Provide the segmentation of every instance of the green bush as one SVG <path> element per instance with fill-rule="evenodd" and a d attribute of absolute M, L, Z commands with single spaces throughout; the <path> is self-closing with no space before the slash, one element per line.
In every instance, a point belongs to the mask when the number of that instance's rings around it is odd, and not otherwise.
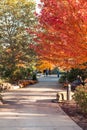
<path fill-rule="evenodd" d="M 37 80 L 37 78 L 36 73 L 33 73 L 32 78 L 32 80 Z"/>
<path fill-rule="evenodd" d="M 83 77 L 83 71 L 80 69 L 76 68 L 72 68 L 67 74 L 67 78 L 69 82 L 73 82 L 75 79 L 76 81 L 77 75 L 81 75 L 79 76 Z"/>
<path fill-rule="evenodd" d="M 78 86 L 76 89 L 76 90 L 73 97 L 76 102 L 80 108 L 82 112 L 87 113 L 87 86 Z"/>
<path fill-rule="evenodd" d="M 22 79 L 22 72 L 18 67 L 16 70 L 15 68 L 15 72 L 14 70 L 12 74 L 11 77 L 12 75 L 11 80 L 17 80 Z"/>
<path fill-rule="evenodd" d="M 77 68 L 73 68 L 69 71 L 68 71 L 61 76 L 59 81 L 62 82 L 60 81 L 65 82 L 66 80 L 66 79 L 70 82 L 72 82 L 77 79 L 77 75 L 80 75 L 84 81 L 85 78 L 87 78 L 87 69 L 82 70 L 82 69 Z"/>
<path fill-rule="evenodd" d="M 66 82 L 66 78 L 67 78 L 66 74 L 64 74 L 60 77 L 59 82 L 62 83 Z"/>
<path fill-rule="evenodd" d="M 0 73 L 1 78 L 6 79 L 8 79 L 9 82 L 14 83 L 15 83 L 19 80 L 23 79 L 27 79 L 32 78 L 32 76 L 33 70 L 30 68 L 14 67 L 16 68 L 11 69 L 13 68 L 3 69 L 1 71 L 1 75 Z"/>

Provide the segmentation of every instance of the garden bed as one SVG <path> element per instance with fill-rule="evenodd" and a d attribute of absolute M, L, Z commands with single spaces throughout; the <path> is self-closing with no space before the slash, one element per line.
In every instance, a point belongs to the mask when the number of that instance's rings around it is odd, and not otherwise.
<path fill-rule="evenodd" d="M 61 107 L 66 114 L 70 116 L 70 119 L 71 117 L 73 121 L 74 120 L 83 130 L 87 130 L 87 114 L 82 113 L 81 111 L 74 101 L 65 101 L 63 102 L 59 102 L 60 107 Z"/>
<path fill-rule="evenodd" d="M 25 87 L 28 85 L 32 85 L 38 82 L 36 81 L 38 80 L 19 80 L 18 84 L 20 88 Z"/>

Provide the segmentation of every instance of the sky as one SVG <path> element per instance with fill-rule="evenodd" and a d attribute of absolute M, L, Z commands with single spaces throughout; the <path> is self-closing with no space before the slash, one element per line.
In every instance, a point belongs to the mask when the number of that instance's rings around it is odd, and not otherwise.
<path fill-rule="evenodd" d="M 39 13 L 40 13 L 40 9 L 38 8 L 38 4 L 40 4 L 40 0 L 35 0 L 37 4 L 36 7 L 36 12 Z"/>
<path fill-rule="evenodd" d="M 36 3 L 40 3 L 40 0 L 36 0 Z"/>

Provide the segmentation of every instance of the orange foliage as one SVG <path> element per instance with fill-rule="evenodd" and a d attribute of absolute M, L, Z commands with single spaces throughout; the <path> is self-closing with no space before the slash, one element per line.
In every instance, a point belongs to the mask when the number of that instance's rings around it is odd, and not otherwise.
<path fill-rule="evenodd" d="M 40 58 L 44 59 L 60 66 L 68 68 L 75 67 L 80 67 L 83 63 L 87 62 L 87 0 L 58 0 L 40 0 L 44 3 L 43 6 L 42 10 L 39 16 L 38 15 L 39 19 L 40 26 L 39 24 L 40 30 L 41 30 L 42 27 L 43 31 L 40 31 L 34 33 L 39 37 L 34 39 L 37 43 L 37 45 L 32 47 L 36 50 Z"/>
<path fill-rule="evenodd" d="M 13 51 L 11 49 L 7 49 L 6 51 L 7 53 L 11 53 Z"/>
<path fill-rule="evenodd" d="M 21 88 L 23 87 L 27 87 L 25 86 L 32 84 L 34 84 L 38 81 L 30 80 L 20 80 L 19 83 L 18 83 Z"/>
<path fill-rule="evenodd" d="M 15 66 L 20 67 L 26 68 L 25 64 L 21 63 L 19 63 Z"/>
<path fill-rule="evenodd" d="M 53 64 L 48 61 L 44 60 L 40 60 L 37 64 L 36 66 L 37 70 L 39 70 L 43 72 L 44 69 L 48 69 L 52 70 L 54 66 Z"/>

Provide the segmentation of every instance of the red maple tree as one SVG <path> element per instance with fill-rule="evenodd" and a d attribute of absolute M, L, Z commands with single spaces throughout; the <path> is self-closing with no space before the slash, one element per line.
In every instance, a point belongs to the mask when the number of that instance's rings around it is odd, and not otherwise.
<path fill-rule="evenodd" d="M 41 0 L 42 4 L 42 9 L 39 15 L 38 14 L 39 23 L 38 27 L 39 31 L 35 32 L 36 36 L 37 36 L 35 39 L 37 43 L 37 44 L 32 47 L 36 50 L 40 58 L 50 61 L 55 64 L 59 65 L 60 66 L 72 67 L 82 67 L 87 61 L 87 0 L 45 0 Z"/>

